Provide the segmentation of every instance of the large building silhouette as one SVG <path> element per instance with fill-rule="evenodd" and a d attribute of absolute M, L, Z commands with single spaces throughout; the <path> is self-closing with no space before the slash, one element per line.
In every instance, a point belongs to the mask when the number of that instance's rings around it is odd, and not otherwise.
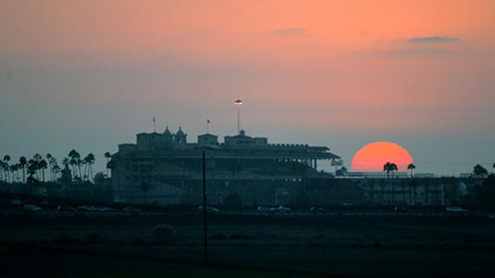
<path fill-rule="evenodd" d="M 115 166 L 112 170 L 112 185 L 118 195 L 125 195 L 131 192 L 141 191 L 146 194 L 149 188 L 149 195 L 178 195 L 182 194 L 186 184 L 196 183 L 202 180 L 202 152 L 206 153 L 206 171 L 208 180 L 227 183 L 234 181 L 250 181 L 310 178 L 324 178 L 330 175 L 317 170 L 318 162 L 324 160 L 339 159 L 340 157 L 330 152 L 329 147 L 319 146 L 310 146 L 306 144 L 270 144 L 265 137 L 249 137 L 244 130 L 240 130 L 238 135 L 224 137 L 223 143 L 219 143 L 218 136 L 208 133 L 197 136 L 197 142 L 188 144 L 187 137 L 181 127 L 176 133 L 172 133 L 167 127 L 163 133 L 143 133 L 137 134 L 137 144 L 119 144 L 119 150 L 112 157 Z"/>

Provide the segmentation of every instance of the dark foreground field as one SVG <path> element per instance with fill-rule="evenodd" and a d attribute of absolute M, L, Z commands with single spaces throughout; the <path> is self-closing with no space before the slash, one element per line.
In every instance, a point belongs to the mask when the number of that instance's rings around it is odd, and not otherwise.
<path fill-rule="evenodd" d="M 322 277 L 493 277 L 495 273 L 495 224 L 492 219 L 469 216 L 418 216 L 402 215 L 376 216 L 340 215 L 336 216 L 224 215 L 213 215 L 209 217 L 208 234 L 209 242 L 209 267 L 202 266 L 204 258 L 202 216 L 198 213 L 116 214 L 81 213 L 49 214 L 21 213 L 0 215 L 0 261 L 1 277 Z M 165 238 L 156 235 L 156 227 L 161 224 L 173 225 L 175 235 L 167 234 Z"/>

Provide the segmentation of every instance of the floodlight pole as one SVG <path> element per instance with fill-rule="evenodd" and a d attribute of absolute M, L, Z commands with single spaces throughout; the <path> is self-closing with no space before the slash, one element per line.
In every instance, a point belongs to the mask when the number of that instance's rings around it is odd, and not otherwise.
<path fill-rule="evenodd" d="M 242 104 L 243 103 L 242 100 L 239 99 L 234 102 L 237 106 L 237 131 L 239 135 L 240 133 L 240 107 Z"/>

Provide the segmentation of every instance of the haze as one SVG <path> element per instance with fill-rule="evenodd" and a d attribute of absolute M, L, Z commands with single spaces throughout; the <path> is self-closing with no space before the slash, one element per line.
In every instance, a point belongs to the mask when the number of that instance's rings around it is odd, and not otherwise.
<path fill-rule="evenodd" d="M 148 1 L 0 1 L 0 155 L 8 154 L 16 161 L 20 155 L 31 157 L 35 153 L 51 153 L 60 160 L 73 148 L 84 155 L 92 151 L 103 172 L 105 151 L 116 152 L 118 143 L 135 142 L 135 133 L 153 131 L 152 118 L 156 117 L 157 132 L 162 132 L 167 125 L 174 133 L 181 125 L 191 142 L 206 131 L 206 120 L 210 118 L 209 132 L 221 136 L 236 134 L 237 129 L 235 99 L 243 99 L 241 110 L 242 126 L 251 136 L 267 136 L 270 143 L 301 143 L 326 146 L 343 158 L 348 169 L 354 153 L 370 142 L 383 141 L 395 142 L 406 149 L 414 160 L 417 172 L 432 172 L 438 175 L 456 175 L 472 171 L 474 165 L 480 164 L 491 171 L 495 158 L 495 58 L 495 1 Z"/>

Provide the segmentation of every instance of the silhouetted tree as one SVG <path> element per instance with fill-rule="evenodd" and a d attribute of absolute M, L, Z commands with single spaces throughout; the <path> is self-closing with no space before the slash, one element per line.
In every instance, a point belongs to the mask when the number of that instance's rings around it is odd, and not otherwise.
<path fill-rule="evenodd" d="M 36 178 L 39 182 L 40 178 L 38 170 L 40 170 L 40 161 L 42 160 L 42 156 L 38 153 L 37 152 L 34 156 L 33 154 L 33 160 L 37 163 L 34 163 L 35 175 L 36 173 Z"/>
<path fill-rule="evenodd" d="M 386 171 L 387 173 L 387 177 L 389 177 L 389 172 L 398 171 L 398 168 L 396 164 L 394 163 L 387 162 L 384 166 L 383 171 Z"/>
<path fill-rule="evenodd" d="M 115 160 L 117 158 L 111 158 L 107 163 L 106 168 L 111 170 L 112 179 L 113 181 L 113 174 L 114 176 L 113 170 L 117 168 L 117 164 Z M 117 190 L 120 191 L 120 178 L 118 174 L 117 175 Z"/>
<path fill-rule="evenodd" d="M 341 170 L 344 174 L 345 175 L 346 175 L 348 171 L 346 167 L 344 165 L 341 169 Z"/>
<path fill-rule="evenodd" d="M 387 162 L 384 166 L 383 171 L 386 171 L 387 173 L 387 178 L 389 178 L 389 172 L 398 171 L 398 168 L 396 164 L 394 163 Z M 391 189 L 392 198 L 391 202 L 393 203 L 395 200 L 395 189 L 394 184 L 391 185 L 392 191 Z"/>
<path fill-rule="evenodd" d="M 87 175 L 88 179 L 88 181 L 91 181 L 92 175 L 92 165 L 94 164 L 95 158 L 93 154 L 91 153 L 90 153 L 84 158 L 85 168 L 85 175 Z"/>
<path fill-rule="evenodd" d="M 11 181 L 12 183 L 19 182 L 19 173 L 18 171 L 20 168 L 16 162 L 15 164 L 11 164 L 10 167 L 11 177 Z"/>
<path fill-rule="evenodd" d="M 58 164 L 55 163 L 52 167 L 51 171 L 52 175 L 52 180 L 56 180 L 56 178 L 58 174 L 59 173 L 60 173 L 62 169 L 60 168 Z"/>
<path fill-rule="evenodd" d="M 46 156 L 46 158 L 48 166 L 48 170 L 50 174 L 50 180 L 53 180 L 52 173 L 52 166 L 51 162 L 50 162 L 53 156 L 49 153 Z"/>
<path fill-rule="evenodd" d="M 72 168 L 72 171 L 74 174 L 75 177 L 78 174 L 79 178 L 82 178 L 81 171 L 81 165 L 82 163 L 80 155 L 75 149 L 73 149 L 69 152 L 68 157 L 69 155 L 69 164 L 70 164 Z M 77 168 L 80 171 L 78 172 L 76 171 Z"/>
<path fill-rule="evenodd" d="M 342 168 L 336 171 L 336 176 L 346 176 L 347 172 L 347 169 L 344 165 Z"/>
<path fill-rule="evenodd" d="M 23 172 L 23 183 L 26 183 L 26 174 L 25 176 L 26 172 L 25 170 L 27 163 L 27 159 L 23 156 L 22 155 L 19 159 L 19 164 L 21 165 Z"/>
<path fill-rule="evenodd" d="M 111 159 L 111 160 L 107 162 L 106 167 L 107 169 L 112 170 L 116 168 L 116 163 L 114 159 Z"/>
<path fill-rule="evenodd" d="M 412 163 L 408 165 L 407 169 L 410 170 L 411 174 L 411 177 L 413 177 L 413 172 L 416 167 L 414 167 L 416 166 Z"/>
<path fill-rule="evenodd" d="M 33 184 L 32 183 L 33 180 L 37 180 L 35 177 L 36 174 L 38 169 L 38 162 L 34 159 L 30 159 L 28 162 L 28 169 L 27 167 L 28 176 L 27 183 Z"/>
<path fill-rule="evenodd" d="M 41 159 L 38 166 L 41 171 L 42 177 L 42 181 L 45 182 L 45 168 L 46 170 L 48 165 L 45 159 Z"/>
<path fill-rule="evenodd" d="M 477 164 L 473 169 L 473 176 L 476 177 L 484 177 L 488 175 L 488 171 L 483 167 L 479 164 Z"/>
<path fill-rule="evenodd" d="M 62 164 L 64 167 L 68 167 L 70 165 L 69 158 L 65 157 L 67 158 L 65 158 L 62 160 Z"/>
<path fill-rule="evenodd" d="M 51 156 L 50 154 L 47 155 L 48 163 L 50 167 L 49 172 L 50 170 L 50 176 L 52 181 L 55 180 L 56 174 L 61 170 L 59 166 L 57 165 L 57 161 L 55 157 Z M 59 168 L 56 170 L 54 170 L 55 167 Z"/>
<path fill-rule="evenodd" d="M 5 162 L 4 164 L 3 160 L 0 160 L 0 181 L 4 181 L 4 175 L 5 177 L 4 169 L 5 165 L 4 167 Z"/>
<path fill-rule="evenodd" d="M 7 180 L 7 182 L 10 182 L 10 171 L 9 162 L 11 159 L 12 158 L 8 155 L 5 155 L 3 159 L 4 163 L 3 168 L 6 174 Z"/>
<path fill-rule="evenodd" d="M 11 182 L 15 182 L 16 180 L 16 174 L 18 169 L 19 169 L 17 165 L 18 164 L 13 164 L 9 166 L 9 169 L 12 174 Z"/>
<path fill-rule="evenodd" d="M 105 152 L 105 153 L 104 155 L 107 160 L 107 166 L 108 164 L 111 158 L 111 156 L 110 152 Z M 108 177 L 109 175 L 109 168 L 107 167 L 106 174 Z"/>

